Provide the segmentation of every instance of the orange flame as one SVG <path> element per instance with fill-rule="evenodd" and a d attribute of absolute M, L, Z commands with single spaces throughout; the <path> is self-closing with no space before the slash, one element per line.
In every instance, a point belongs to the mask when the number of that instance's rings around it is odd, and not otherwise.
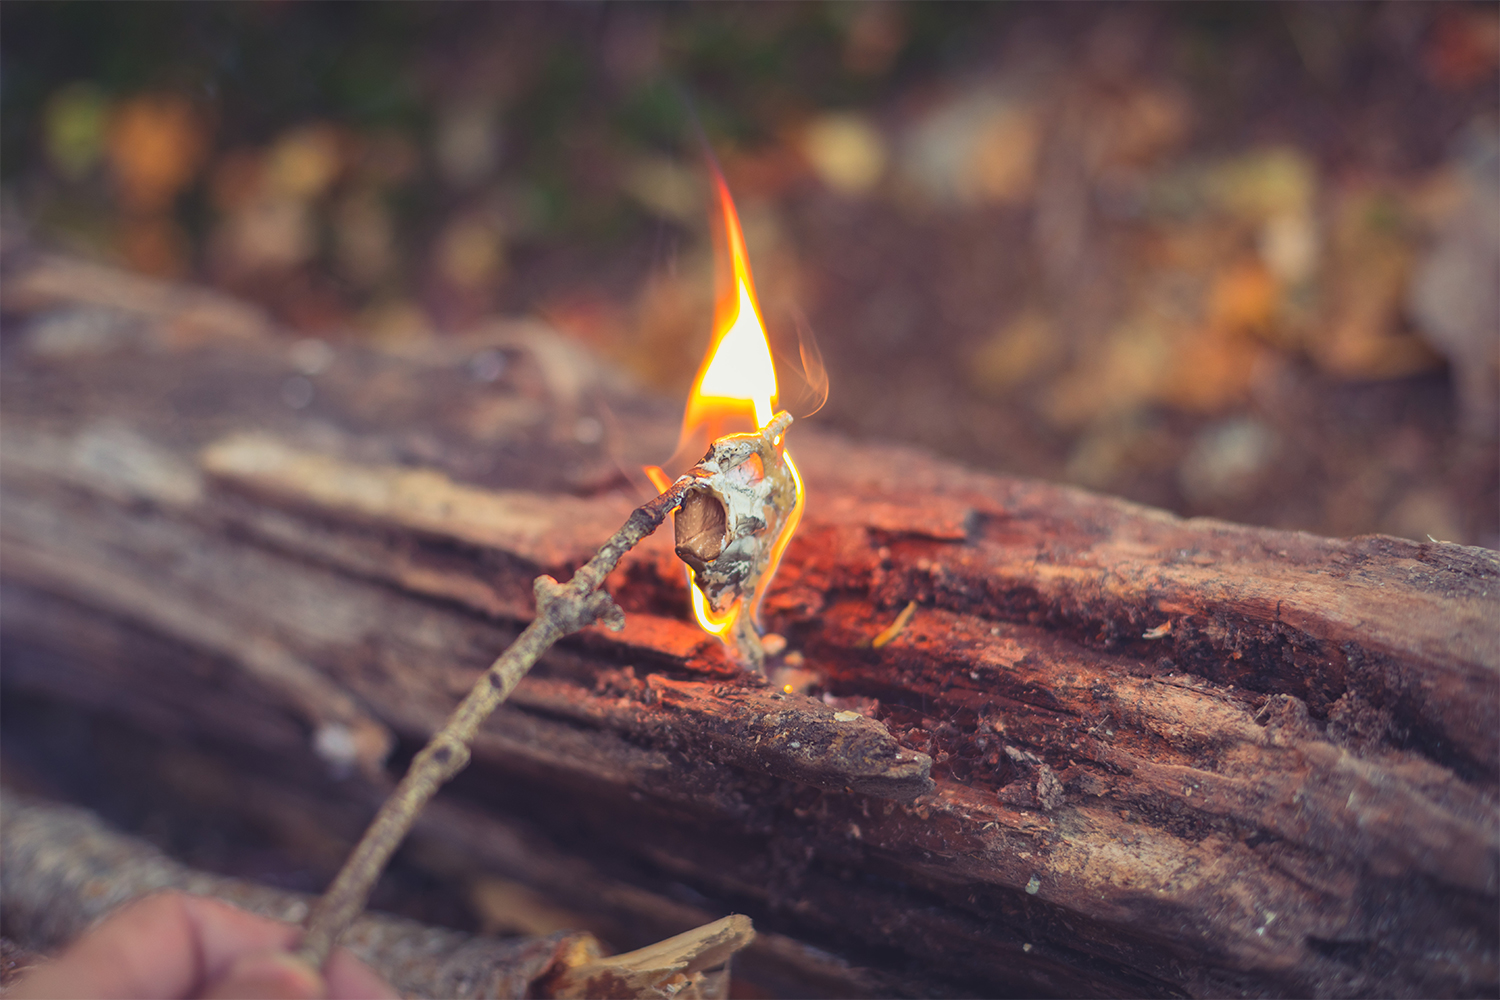
<path fill-rule="evenodd" d="M 756 296 L 739 219 L 723 177 L 714 172 L 731 266 L 731 287 L 716 307 L 715 338 L 699 370 L 685 410 L 681 440 L 684 445 L 701 430 L 706 430 L 709 442 L 734 431 L 763 428 L 773 420 L 778 389 L 773 360 Z M 799 523 L 805 498 L 802 480 L 789 452 L 783 448 L 782 455 L 795 486 L 796 503 L 773 544 L 768 564 L 747 604 L 743 597 L 722 613 L 715 612 L 698 586 L 691 567 L 686 567 L 693 616 L 704 630 L 725 640 L 742 613 L 748 610 L 752 622 L 758 624 L 760 602 Z M 661 469 L 652 466 L 645 470 L 659 490 L 665 490 L 671 483 Z"/>
<path fill-rule="evenodd" d="M 738 418 L 751 422 L 756 430 L 768 424 L 774 414 L 777 384 L 771 353 L 760 314 L 739 219 L 724 181 L 716 175 L 715 179 L 724 222 L 725 236 L 732 268 L 731 294 L 719 302 L 716 312 L 716 336 L 703 361 L 688 400 L 684 421 L 685 435 L 706 426 L 711 441 L 726 433 L 725 423 Z"/>

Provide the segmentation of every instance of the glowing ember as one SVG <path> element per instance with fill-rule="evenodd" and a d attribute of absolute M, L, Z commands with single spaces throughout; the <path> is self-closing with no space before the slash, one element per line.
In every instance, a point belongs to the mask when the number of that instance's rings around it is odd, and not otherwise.
<path fill-rule="evenodd" d="M 703 486 L 686 500 L 678 515 L 678 552 L 686 562 L 692 610 L 701 627 L 735 647 L 758 665 L 761 651 L 755 633 L 760 603 L 801 517 L 805 496 L 800 474 L 783 443 L 783 430 L 790 417 L 776 415 L 777 383 L 772 355 L 756 299 L 739 219 L 723 179 L 715 175 L 732 274 L 731 288 L 716 310 L 716 334 L 695 381 L 684 415 L 682 442 L 687 443 L 703 431 L 713 444 L 694 474 Z M 660 468 L 646 469 L 659 490 L 671 483 Z"/>

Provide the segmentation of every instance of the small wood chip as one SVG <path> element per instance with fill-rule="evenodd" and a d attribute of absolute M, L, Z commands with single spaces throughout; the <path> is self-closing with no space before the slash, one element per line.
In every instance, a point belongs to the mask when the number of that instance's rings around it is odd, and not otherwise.
<path fill-rule="evenodd" d="M 755 934 L 750 918 L 742 915 L 731 915 L 638 950 L 607 958 L 582 953 L 563 962 L 569 966 L 543 986 L 552 998 L 616 997 L 713 1000 L 728 996 L 727 964 L 733 955 L 754 940 Z"/>
<path fill-rule="evenodd" d="M 872 647 L 878 649 L 889 643 L 899 635 L 909 623 L 913 617 L 918 605 L 916 601 L 910 601 L 891 625 L 876 636 L 871 642 Z"/>

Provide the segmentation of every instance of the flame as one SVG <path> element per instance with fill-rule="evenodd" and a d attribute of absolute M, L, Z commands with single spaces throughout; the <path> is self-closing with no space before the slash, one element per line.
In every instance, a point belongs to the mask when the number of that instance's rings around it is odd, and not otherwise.
<path fill-rule="evenodd" d="M 752 421 L 755 429 L 763 428 L 773 418 L 777 384 L 773 362 L 756 297 L 739 219 L 723 178 L 715 176 L 732 270 L 731 294 L 719 303 L 716 313 L 716 336 L 701 365 L 687 404 L 683 429 L 684 437 L 706 427 L 710 442 L 728 431 L 725 424 Z"/>
<path fill-rule="evenodd" d="M 714 340 L 702 363 L 685 407 L 681 441 L 684 445 L 700 431 L 706 431 L 709 442 L 734 431 L 764 428 L 774 418 L 778 389 L 772 355 L 759 308 L 739 218 L 724 179 L 714 171 L 731 269 L 729 294 L 722 297 L 716 309 Z M 722 613 L 715 612 L 696 582 L 692 567 L 685 567 L 693 615 L 703 630 L 726 640 L 741 614 L 748 612 L 757 625 L 760 602 L 799 523 L 805 498 L 801 476 L 790 454 L 783 447 L 782 455 L 795 485 L 796 501 L 772 547 L 769 561 L 748 601 L 743 597 Z M 671 482 L 660 468 L 650 467 L 645 470 L 659 490 L 665 490 Z"/>

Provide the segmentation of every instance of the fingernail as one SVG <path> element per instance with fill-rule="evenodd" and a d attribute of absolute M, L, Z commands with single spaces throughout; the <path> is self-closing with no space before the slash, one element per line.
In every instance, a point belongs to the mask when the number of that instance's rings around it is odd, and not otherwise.
<path fill-rule="evenodd" d="M 203 995 L 206 1000 L 312 1000 L 326 995 L 326 986 L 320 973 L 292 955 L 284 952 L 262 952 L 242 956 L 233 963 L 227 973 L 216 983 L 211 985 Z"/>

